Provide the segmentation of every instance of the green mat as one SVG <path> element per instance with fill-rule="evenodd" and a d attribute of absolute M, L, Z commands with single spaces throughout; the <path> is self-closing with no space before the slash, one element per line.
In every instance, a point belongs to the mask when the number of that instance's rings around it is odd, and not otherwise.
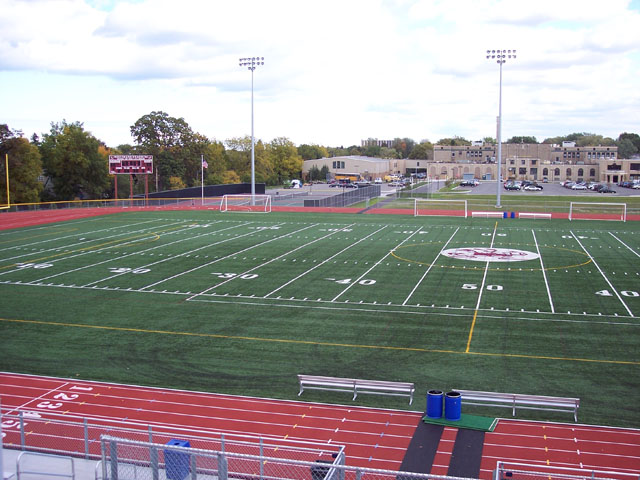
<path fill-rule="evenodd" d="M 496 427 L 498 420 L 497 418 L 486 417 L 466 414 L 461 414 L 460 420 L 456 421 L 452 421 L 448 420 L 444 417 L 440 418 L 431 418 L 425 415 L 423 418 L 423 422 L 431 424 L 441 425 L 464 429 L 478 430 L 488 432 L 492 432 Z"/>

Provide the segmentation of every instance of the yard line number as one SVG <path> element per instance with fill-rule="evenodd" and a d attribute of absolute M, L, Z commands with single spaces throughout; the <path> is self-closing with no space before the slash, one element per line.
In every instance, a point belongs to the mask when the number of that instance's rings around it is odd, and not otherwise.
<path fill-rule="evenodd" d="M 341 279 L 330 278 L 326 278 L 326 280 L 331 281 L 332 281 L 339 284 L 348 285 L 352 283 L 352 279 L 351 278 Z M 360 285 L 366 286 L 373 285 L 377 282 L 373 279 L 362 279 L 357 282 Z"/>
<path fill-rule="evenodd" d="M 503 286 L 499 285 L 488 285 L 484 288 L 489 291 L 501 291 L 503 290 Z M 463 284 L 461 288 L 463 289 L 470 290 L 474 290 L 478 289 L 478 285 L 476 284 Z"/>
<path fill-rule="evenodd" d="M 245 274 L 229 273 L 213 272 L 212 275 L 216 275 L 218 278 L 227 279 L 237 278 L 247 280 L 258 278 L 260 276 L 257 274 L 249 273 Z"/>
<path fill-rule="evenodd" d="M 625 290 L 627 291 L 622 291 L 619 293 L 623 296 L 630 297 L 640 297 L 640 293 L 636 291 L 631 291 Z M 601 290 L 594 293 L 597 295 L 604 296 L 613 296 L 613 294 L 607 290 Z"/>

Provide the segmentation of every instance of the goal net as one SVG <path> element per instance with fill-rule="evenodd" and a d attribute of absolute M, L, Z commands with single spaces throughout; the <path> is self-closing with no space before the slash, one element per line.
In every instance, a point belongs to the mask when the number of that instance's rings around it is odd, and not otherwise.
<path fill-rule="evenodd" d="M 246 194 L 244 195 L 224 195 L 221 200 L 220 207 L 220 212 L 229 212 L 227 211 L 242 212 L 267 213 L 271 212 L 271 195 L 256 195 Z"/>
<path fill-rule="evenodd" d="M 621 221 L 626 222 L 627 210 L 627 203 L 605 203 L 583 202 L 570 202 L 569 220 L 600 220 Z"/>
<path fill-rule="evenodd" d="M 414 206 L 414 216 L 462 216 L 467 219 L 467 200 L 432 199 L 428 199 L 416 198 Z"/>

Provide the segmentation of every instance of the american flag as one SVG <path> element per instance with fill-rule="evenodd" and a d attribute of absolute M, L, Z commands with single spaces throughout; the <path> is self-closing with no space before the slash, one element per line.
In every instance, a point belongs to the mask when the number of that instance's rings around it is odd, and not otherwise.
<path fill-rule="evenodd" d="M 208 168 L 208 164 L 206 160 L 203 159 L 202 162 L 202 167 L 204 168 Z"/>

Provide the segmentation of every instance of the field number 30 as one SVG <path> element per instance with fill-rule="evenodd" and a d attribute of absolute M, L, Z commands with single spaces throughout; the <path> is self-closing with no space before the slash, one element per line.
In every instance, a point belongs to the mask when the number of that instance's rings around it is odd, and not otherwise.
<path fill-rule="evenodd" d="M 503 290 L 503 286 L 499 285 L 487 285 L 485 288 L 490 291 L 501 291 Z M 476 284 L 463 284 L 462 289 L 473 290 L 478 289 L 478 285 Z"/>

